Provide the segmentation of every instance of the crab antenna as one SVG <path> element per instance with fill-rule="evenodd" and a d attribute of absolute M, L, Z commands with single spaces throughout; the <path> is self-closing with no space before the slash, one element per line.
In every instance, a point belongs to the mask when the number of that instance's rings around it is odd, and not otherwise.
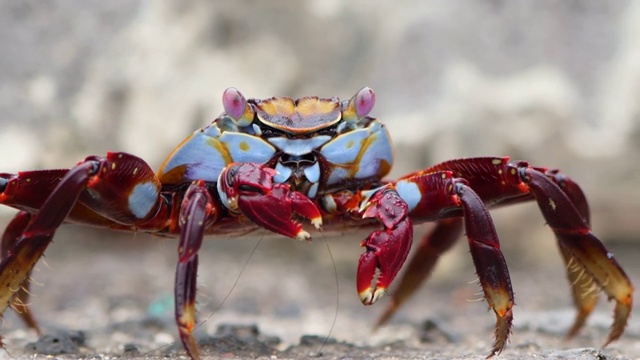
<path fill-rule="evenodd" d="M 244 96 L 236 88 L 230 87 L 224 91 L 222 99 L 225 111 L 234 121 L 239 126 L 247 126 L 251 124 L 254 116 L 254 112 Z"/>
<path fill-rule="evenodd" d="M 373 108 L 375 104 L 375 94 L 373 90 L 368 87 L 364 87 L 355 94 L 348 102 L 345 109 L 343 111 L 343 118 L 348 122 L 356 122 L 369 114 Z"/>

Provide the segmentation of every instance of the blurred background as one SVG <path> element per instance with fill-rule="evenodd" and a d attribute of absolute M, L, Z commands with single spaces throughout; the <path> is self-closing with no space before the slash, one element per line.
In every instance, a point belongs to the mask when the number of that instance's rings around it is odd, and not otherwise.
<path fill-rule="evenodd" d="M 83 1 L 0 1 L 0 171 L 7 172 L 39 168 L 69 167 L 90 154 L 103 154 L 108 150 L 126 151 L 144 158 L 155 169 L 181 140 L 222 113 L 221 94 L 229 86 L 237 87 L 248 97 L 263 98 L 276 95 L 350 98 L 361 86 L 373 87 L 378 97 L 373 113 L 388 125 L 397 149 L 393 177 L 453 158 L 492 155 L 527 160 L 536 165 L 562 169 L 583 187 L 592 205 L 593 229 L 607 245 L 625 250 L 639 248 L 640 223 L 637 219 L 640 202 L 640 3 L 631 1 L 462 1 L 348 1 L 198 1 L 89 0 Z M 507 257 L 514 266 L 561 266 L 552 235 L 533 204 L 493 212 Z M 444 269 L 464 268 L 466 280 L 473 274 L 465 245 L 460 245 Z M 335 257 L 347 259 L 351 276 L 360 250 L 356 239 Z M 77 242 L 73 247 L 89 252 L 106 251 L 107 246 Z M 110 233 L 83 231 L 81 238 L 116 237 Z M 290 243 L 278 241 L 277 250 L 288 255 Z M 0 224 L 6 224 L 13 212 L 2 209 Z M 637 270 L 637 261 L 628 260 L 623 266 Z M 172 264 L 175 254 L 169 249 L 167 264 Z M 119 235 L 129 245 L 132 235 Z"/>

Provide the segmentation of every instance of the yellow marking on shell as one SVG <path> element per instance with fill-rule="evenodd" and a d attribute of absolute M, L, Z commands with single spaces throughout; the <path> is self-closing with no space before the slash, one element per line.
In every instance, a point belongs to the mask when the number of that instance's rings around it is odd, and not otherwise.
<path fill-rule="evenodd" d="M 335 164 L 336 167 L 340 167 L 346 170 L 349 176 L 353 178 L 355 177 L 359 170 L 359 165 L 363 156 L 365 155 L 367 149 L 378 139 L 378 133 L 374 133 L 369 136 L 361 140 L 361 147 L 359 152 L 355 159 L 352 162 L 340 165 L 341 164 Z M 391 165 L 386 160 L 380 159 L 380 166 L 378 174 L 381 178 L 385 176 L 389 173 L 391 169 Z"/>
<path fill-rule="evenodd" d="M 492 160 L 492 164 L 497 165 L 503 164 L 502 163 L 502 159 L 496 158 Z"/>
<path fill-rule="evenodd" d="M 346 148 L 349 149 L 351 149 L 355 144 L 356 143 L 352 140 L 351 140 L 346 144 Z"/>
<path fill-rule="evenodd" d="M 241 150 L 245 152 L 248 152 L 250 149 L 250 147 L 248 143 L 244 141 L 241 141 L 239 144 L 240 151 Z"/>
<path fill-rule="evenodd" d="M 553 210 L 555 211 L 557 208 L 557 206 L 555 202 L 550 198 L 549 199 L 549 205 L 552 209 Z"/>
<path fill-rule="evenodd" d="M 138 167 L 135 167 L 133 170 L 132 174 L 135 175 L 136 175 L 139 169 Z"/>
<path fill-rule="evenodd" d="M 500 168 L 498 171 L 498 175 L 499 173 L 501 175 L 503 172 L 502 168 L 501 170 Z"/>
<path fill-rule="evenodd" d="M 119 155 L 118 153 L 118 158 L 122 158 L 123 156 L 123 155 L 121 152 Z"/>
<path fill-rule="evenodd" d="M 381 178 L 387 175 L 391 170 L 391 164 L 387 161 L 383 159 L 380 160 L 380 165 L 378 173 L 378 176 Z"/>
<path fill-rule="evenodd" d="M 31 178 L 27 178 L 26 181 L 27 182 L 31 182 Z"/>
<path fill-rule="evenodd" d="M 268 115 L 273 116 L 279 114 L 289 116 L 291 116 L 295 113 L 296 109 L 295 105 L 292 99 L 285 97 L 276 97 L 260 103 L 260 109 L 268 114 Z"/>
<path fill-rule="evenodd" d="M 512 174 L 510 175 L 515 175 L 516 173 L 516 169 L 511 169 L 510 173 Z"/>
<path fill-rule="evenodd" d="M 224 160 L 225 164 L 229 164 L 233 162 L 233 160 L 226 146 L 216 139 L 212 138 L 211 138 L 207 140 L 208 144 L 219 152 L 221 156 Z"/>
<path fill-rule="evenodd" d="M 339 105 L 338 103 L 325 99 L 320 99 L 313 97 L 307 97 L 298 100 L 297 111 L 300 115 L 305 116 L 317 114 L 329 114 L 333 112 Z"/>
<path fill-rule="evenodd" d="M 175 167 L 168 172 L 160 173 L 159 178 L 162 184 L 175 184 L 183 180 L 188 166 L 183 164 Z"/>
<path fill-rule="evenodd" d="M 182 177 L 177 176 L 178 172 L 174 171 L 178 167 L 172 168 L 169 172 L 165 173 L 164 170 L 167 164 L 184 145 L 192 139 L 194 135 L 192 134 L 183 140 L 170 154 L 164 161 L 161 166 L 158 172 L 158 177 L 162 183 L 175 183 L 182 180 Z M 186 166 L 182 169 L 181 174 L 182 176 L 186 171 Z"/>
<path fill-rule="evenodd" d="M 377 134 L 373 134 L 361 140 L 361 147 L 360 151 L 354 160 L 350 165 L 349 170 L 349 176 L 354 179 L 359 170 L 359 165 L 361 162 L 361 160 L 369 146 L 374 143 L 377 138 Z"/>
<path fill-rule="evenodd" d="M 116 166 L 116 163 L 111 163 L 111 170 L 115 170 Z"/>
<path fill-rule="evenodd" d="M 441 176 L 443 180 L 444 179 L 447 177 L 445 173 L 444 172 Z"/>

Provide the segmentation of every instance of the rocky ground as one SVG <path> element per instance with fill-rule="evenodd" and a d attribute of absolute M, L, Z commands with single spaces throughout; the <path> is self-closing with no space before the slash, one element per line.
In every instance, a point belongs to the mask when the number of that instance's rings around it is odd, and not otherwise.
<path fill-rule="evenodd" d="M 494 316 L 486 310 L 486 304 L 478 301 L 478 288 L 464 242 L 444 258 L 429 284 L 386 326 L 372 333 L 373 323 L 385 304 L 384 300 L 372 307 L 362 307 L 354 290 L 354 270 L 359 250 L 356 240 L 319 235 L 311 245 L 284 239 L 256 239 L 208 241 L 202 250 L 199 283 L 199 316 L 203 323 L 196 333 L 206 358 L 230 358 L 301 359 L 317 356 L 322 359 L 482 359 L 489 353 Z M 9 353 L 18 358 L 118 358 L 147 359 L 186 356 L 177 341 L 177 333 L 172 316 L 172 286 L 176 242 L 141 235 L 106 234 L 94 231 L 63 229 L 36 273 L 32 307 L 44 331 L 41 337 L 25 329 L 14 314 L 7 315 L 2 328 Z M 577 338 L 567 341 L 562 337 L 572 322 L 573 312 L 559 254 L 550 252 L 546 263 L 523 263 L 516 254 L 505 254 L 511 267 L 517 304 L 511 342 L 499 359 L 541 358 L 546 359 L 640 359 L 640 323 L 633 317 L 622 339 L 605 349 L 597 348 L 605 339 L 610 324 L 611 304 L 603 300 L 584 330 Z M 633 279 L 640 275 L 637 249 L 613 245 L 612 250 Z M 540 242 L 553 242 L 551 235 Z"/>

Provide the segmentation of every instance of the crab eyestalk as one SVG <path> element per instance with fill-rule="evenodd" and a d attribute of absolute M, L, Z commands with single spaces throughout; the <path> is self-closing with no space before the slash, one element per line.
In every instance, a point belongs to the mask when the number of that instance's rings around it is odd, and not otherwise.
<path fill-rule="evenodd" d="M 369 114 L 375 105 L 375 93 L 370 87 L 364 87 L 355 94 L 347 103 L 342 112 L 343 119 L 348 123 L 356 123 Z"/>
<path fill-rule="evenodd" d="M 235 88 L 232 87 L 225 90 L 222 97 L 224 110 L 233 120 L 237 125 L 242 127 L 250 125 L 254 117 L 254 112 L 253 110 L 242 93 Z"/>

